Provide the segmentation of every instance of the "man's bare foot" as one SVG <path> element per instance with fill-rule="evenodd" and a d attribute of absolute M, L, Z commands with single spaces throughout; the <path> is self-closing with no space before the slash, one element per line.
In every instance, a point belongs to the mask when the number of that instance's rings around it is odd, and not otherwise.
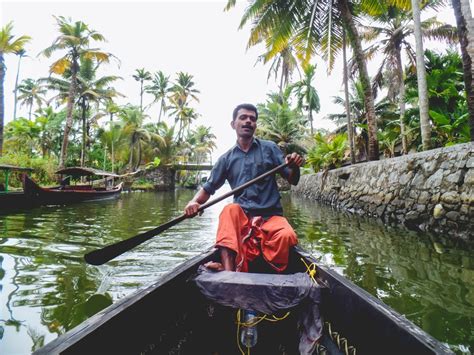
<path fill-rule="evenodd" d="M 223 265 L 221 263 L 212 261 L 210 261 L 203 265 L 207 268 L 216 271 L 223 271 L 224 269 Z"/>

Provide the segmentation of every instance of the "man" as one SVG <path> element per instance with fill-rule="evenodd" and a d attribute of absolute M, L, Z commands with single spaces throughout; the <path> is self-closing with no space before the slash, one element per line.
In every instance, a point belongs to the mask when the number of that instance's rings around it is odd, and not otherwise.
<path fill-rule="evenodd" d="M 250 186 L 234 197 L 234 203 L 226 206 L 220 215 L 216 241 L 216 247 L 220 248 L 222 264 L 213 262 L 207 264 L 208 267 L 219 270 L 248 271 L 248 263 L 260 255 L 278 272 L 284 271 L 288 263 L 289 248 L 297 244 L 297 240 L 295 232 L 284 217 L 277 186 L 274 174 L 261 181 Z M 185 207 L 185 214 L 191 217 L 196 215 L 200 206 L 206 202 L 227 180 L 233 189 L 259 176 L 286 161 L 289 166 L 279 172 L 294 186 L 298 183 L 300 175 L 299 169 L 303 162 L 302 157 L 295 153 L 289 155 L 284 158 L 282 153 L 274 142 L 257 139 L 254 135 L 257 125 L 258 113 L 256 107 L 250 104 L 241 104 L 234 109 L 231 127 L 236 131 L 237 139 L 236 145 L 219 158 L 212 171 L 208 180 L 203 187 Z"/>

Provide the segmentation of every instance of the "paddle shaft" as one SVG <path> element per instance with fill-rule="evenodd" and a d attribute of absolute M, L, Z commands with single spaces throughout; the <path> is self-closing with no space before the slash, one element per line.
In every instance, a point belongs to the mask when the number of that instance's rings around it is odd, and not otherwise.
<path fill-rule="evenodd" d="M 146 241 L 184 220 L 191 217 L 183 214 L 155 228 L 127 239 L 118 242 L 88 253 L 84 257 L 86 262 L 93 265 L 101 265 Z M 253 179 L 230 191 L 215 199 L 201 205 L 197 211 L 202 212 L 207 208 L 233 195 L 242 191 L 253 184 L 254 184 L 277 172 L 288 165 L 284 163 Z"/>

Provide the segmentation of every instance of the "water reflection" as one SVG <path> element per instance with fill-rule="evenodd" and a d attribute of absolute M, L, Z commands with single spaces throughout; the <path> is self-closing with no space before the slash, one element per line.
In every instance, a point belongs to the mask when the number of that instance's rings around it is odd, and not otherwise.
<path fill-rule="evenodd" d="M 460 352 L 467 346 L 474 349 L 474 337 L 472 333 L 474 318 L 474 258 L 471 251 L 458 248 L 452 242 L 440 240 L 428 235 L 418 234 L 400 229 L 385 227 L 382 223 L 336 212 L 326 206 L 315 205 L 306 200 L 286 197 L 288 214 L 299 235 L 301 244 L 324 262 L 339 270 L 345 276 L 401 313 L 438 339 L 449 344 Z"/>
<path fill-rule="evenodd" d="M 99 267 L 86 265 L 82 256 L 87 252 L 132 236 L 166 222 L 182 213 L 185 204 L 196 192 L 191 190 L 177 190 L 173 192 L 123 194 L 120 200 L 80 204 L 61 207 L 43 207 L 23 213 L 0 217 L 0 354 L 25 354 L 52 340 L 81 322 L 93 313 L 110 302 L 115 301 L 154 281 L 157 277 L 212 245 L 217 227 L 217 217 L 222 207 L 229 199 L 209 208 L 203 216 L 184 221 L 134 249 Z M 474 260 L 470 252 L 431 237 L 386 227 L 382 224 L 335 212 L 329 208 L 285 195 L 283 201 L 286 213 L 298 233 L 301 244 L 323 262 L 332 266 L 359 285 L 417 323 L 435 337 L 454 346 L 473 347 L 474 338 L 472 323 L 474 319 Z"/>

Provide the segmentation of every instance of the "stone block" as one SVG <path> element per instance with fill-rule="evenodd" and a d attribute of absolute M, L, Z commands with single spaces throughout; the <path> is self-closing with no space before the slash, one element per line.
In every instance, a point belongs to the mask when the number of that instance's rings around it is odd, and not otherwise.
<path fill-rule="evenodd" d="M 461 199 L 460 200 L 460 196 L 457 192 L 451 191 L 450 192 L 446 192 L 441 195 L 441 201 L 444 202 L 448 204 L 454 205 L 460 203 Z"/>

